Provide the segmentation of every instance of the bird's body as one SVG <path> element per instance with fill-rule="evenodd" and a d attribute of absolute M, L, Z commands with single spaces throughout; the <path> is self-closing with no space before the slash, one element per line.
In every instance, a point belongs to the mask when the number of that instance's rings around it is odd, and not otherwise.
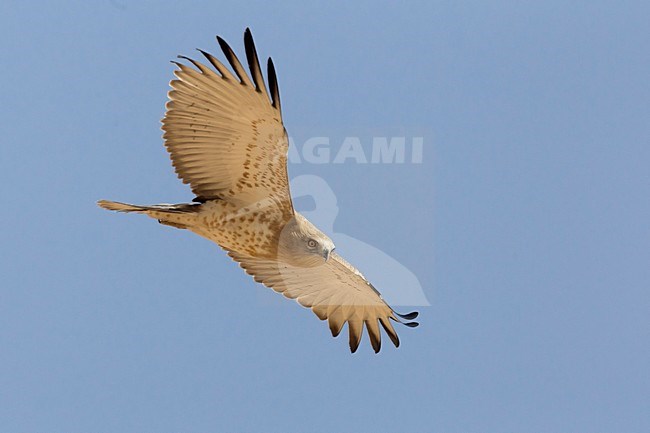
<path fill-rule="evenodd" d="M 394 312 L 361 273 L 336 253 L 332 241 L 293 208 L 288 182 L 287 167 L 288 140 L 282 121 L 278 86 L 273 63 L 268 61 L 269 92 L 265 86 L 251 34 L 246 30 L 245 45 L 252 81 L 230 47 L 219 37 L 219 42 L 236 76 L 210 54 L 201 51 L 218 73 L 199 62 L 186 58 L 196 69 L 178 63 L 177 79 L 172 81 L 163 125 L 165 143 L 177 173 L 184 182 L 189 184 L 196 195 L 193 203 L 143 206 L 103 200 L 97 203 L 107 210 L 143 213 L 165 225 L 188 230 L 218 244 L 256 280 L 313 310 L 320 319 L 328 320 L 333 336 L 338 335 L 343 325 L 348 322 L 351 351 L 356 351 L 365 325 L 374 350 L 378 353 L 380 345 L 379 323 L 383 327 L 395 345 L 400 343 L 390 321 L 400 321 L 395 315 L 411 320 L 417 313 L 401 316 Z"/>
<path fill-rule="evenodd" d="M 142 206 L 104 200 L 100 200 L 98 204 L 105 209 L 114 211 L 143 213 L 165 225 L 189 230 L 217 244 L 227 251 L 231 251 L 261 259 L 276 259 L 283 254 L 281 247 L 283 239 L 293 233 L 295 225 L 306 226 L 312 233 L 314 238 L 322 239 L 324 243 L 334 245 L 328 237 L 297 212 L 288 218 L 276 209 L 263 207 L 259 203 L 241 207 L 231 202 L 218 199 L 203 203 L 181 204 L 165 204 Z M 285 261 L 291 261 L 290 257 Z"/>
<path fill-rule="evenodd" d="M 189 229 L 201 236 L 214 242 L 228 250 L 241 252 L 254 257 L 275 258 L 278 254 L 279 236 L 288 220 L 282 213 L 255 205 L 240 207 L 234 204 L 220 200 L 206 202 L 201 205 L 196 217 L 196 224 Z"/>

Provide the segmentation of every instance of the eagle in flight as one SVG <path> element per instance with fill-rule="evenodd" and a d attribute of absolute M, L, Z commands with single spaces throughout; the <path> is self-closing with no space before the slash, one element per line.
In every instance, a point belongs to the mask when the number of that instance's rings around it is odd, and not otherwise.
<path fill-rule="evenodd" d="M 213 68 L 184 56 L 179 56 L 194 67 L 176 61 L 175 79 L 171 81 L 165 117 L 162 121 L 163 137 L 177 175 L 197 195 L 191 203 L 142 206 L 104 200 L 97 202 L 102 208 L 115 211 L 141 213 L 158 220 L 162 224 L 191 231 L 216 243 L 249 274 L 257 281 L 310 309 L 322 320 L 327 320 L 333 337 L 338 336 L 347 321 L 351 353 L 357 350 L 365 326 L 375 354 L 381 347 L 380 325 L 397 348 L 400 342 L 390 320 L 415 328 L 417 312 L 400 316 L 382 298 L 380 294 L 360 272 L 335 252 L 333 241 L 293 208 L 287 171 L 288 137 L 283 124 L 277 77 L 271 57 L 267 62 L 268 88 L 265 84 L 250 29 L 243 35 L 250 77 L 229 45 L 218 36 L 218 42 L 234 73 L 209 53 L 199 50 Z"/>

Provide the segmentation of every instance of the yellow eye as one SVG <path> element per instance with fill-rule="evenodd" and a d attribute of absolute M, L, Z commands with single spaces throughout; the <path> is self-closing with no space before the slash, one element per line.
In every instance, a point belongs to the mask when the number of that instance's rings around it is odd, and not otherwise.
<path fill-rule="evenodd" d="M 310 238 L 307 243 L 310 248 L 312 248 L 316 247 L 317 243 L 315 240 L 311 239 Z"/>

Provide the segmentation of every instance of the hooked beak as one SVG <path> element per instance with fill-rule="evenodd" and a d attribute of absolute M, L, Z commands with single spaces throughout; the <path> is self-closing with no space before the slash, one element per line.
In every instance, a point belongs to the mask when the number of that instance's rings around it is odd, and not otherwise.
<path fill-rule="evenodd" d="M 324 250 L 323 255 L 325 261 L 328 261 L 330 257 L 332 250 L 333 252 L 335 248 L 331 248 L 333 249 L 328 249 Z"/>

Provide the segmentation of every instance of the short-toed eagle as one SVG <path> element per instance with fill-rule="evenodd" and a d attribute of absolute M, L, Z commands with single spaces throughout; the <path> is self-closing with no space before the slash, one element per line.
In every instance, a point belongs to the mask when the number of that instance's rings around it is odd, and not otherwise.
<path fill-rule="evenodd" d="M 311 309 L 322 320 L 327 320 L 332 334 L 336 337 L 348 323 L 350 350 L 356 352 L 365 326 L 374 351 L 379 352 L 381 344 L 380 324 L 396 347 L 400 342 L 390 320 L 414 327 L 416 322 L 402 322 L 399 318 L 413 320 L 418 313 L 397 314 L 363 275 L 334 251 L 334 245 L 330 239 L 294 209 L 290 195 L 287 168 L 288 138 L 283 124 L 277 79 L 272 59 L 267 59 L 268 90 L 263 78 L 251 32 L 247 29 L 243 35 L 250 77 L 229 45 L 218 36 L 218 41 L 234 73 L 208 52 L 200 51 L 212 67 L 183 56 L 193 67 L 177 62 L 176 78 L 171 82 L 163 125 L 165 144 L 178 177 L 197 195 L 193 203 L 142 206 L 102 200 L 97 203 L 107 210 L 143 213 L 166 225 L 189 230 L 218 244 L 257 281 Z"/>

